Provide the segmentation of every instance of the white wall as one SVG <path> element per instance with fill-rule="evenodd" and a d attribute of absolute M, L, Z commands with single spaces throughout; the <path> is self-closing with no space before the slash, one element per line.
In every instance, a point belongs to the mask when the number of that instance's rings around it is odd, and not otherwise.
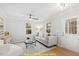
<path fill-rule="evenodd" d="M 53 20 L 54 25 L 54 29 L 55 31 L 54 32 L 58 34 L 59 34 L 59 35 L 64 33 L 64 36 L 60 36 L 58 40 L 59 42 L 59 44 L 58 45 L 63 47 L 74 51 L 79 52 L 79 7 L 77 5 L 75 8 L 64 10 L 63 11 L 59 13 L 54 16 L 54 22 Z M 77 30 L 78 33 L 76 34 L 65 34 L 65 20 L 70 19 L 75 17 L 77 17 L 78 25 L 77 23 L 78 27 L 77 25 L 78 29 L 77 27 L 78 32 Z"/>
<path fill-rule="evenodd" d="M 13 38 L 13 40 L 11 41 L 16 42 L 16 41 L 23 41 L 26 40 L 26 37 L 27 35 L 26 35 L 26 23 L 30 22 L 32 26 L 32 34 L 36 34 L 38 32 L 38 29 L 36 28 L 38 25 L 43 25 L 45 22 L 42 22 L 42 21 L 34 21 L 34 20 L 31 20 L 29 21 L 29 19 L 23 20 L 16 17 L 14 17 L 12 18 L 12 17 L 11 18 L 10 17 L 6 19 L 10 19 L 6 21 L 6 30 L 9 31 Z M 11 20 L 10 20 L 11 19 Z"/>
<path fill-rule="evenodd" d="M 50 15 L 52 10 L 51 9 L 49 6 L 51 5 L 49 4 L 37 4 L 39 3 L 35 4 L 25 4 L 27 3 L 23 4 L 25 3 L 21 4 L 9 4 L 3 3 L 5 4 L 0 4 L 0 16 L 4 17 L 5 19 L 5 28 L 6 26 L 5 30 L 10 32 L 10 36 L 11 34 L 13 39 L 11 40 L 16 42 L 17 41 L 24 41 L 26 38 L 25 26 L 25 22 L 26 23 L 28 19 L 27 19 L 29 14 L 31 13 L 32 14 L 40 18 L 42 18 L 47 19 L 49 15 Z M 45 22 L 41 22 L 37 21 L 38 22 L 32 22 L 32 24 L 33 32 L 32 30 L 33 34 L 37 32 L 36 26 L 39 25 L 45 24 L 43 23 Z M 46 12 L 49 11 L 51 12 Z"/>
<path fill-rule="evenodd" d="M 4 23 L 5 23 L 5 31 L 9 31 L 10 32 L 10 34 L 12 36 L 12 42 L 17 42 L 18 41 L 20 42 L 20 41 L 24 41 L 26 38 L 27 35 L 26 35 L 26 28 L 25 27 L 26 27 L 26 24 L 27 22 L 31 22 L 31 25 L 32 25 L 32 34 L 36 34 L 39 30 L 37 29 L 37 26 L 43 25 L 44 26 L 45 25 L 45 21 L 42 21 L 42 20 L 37 20 L 37 21 L 31 20 L 29 21 L 28 17 L 27 18 L 24 17 L 23 19 L 22 17 L 19 17 L 19 15 L 16 16 L 13 12 L 11 13 L 11 12 L 8 12 L 6 13 L 5 10 L 2 10 L 2 8 L 0 8 L 0 16 L 2 16 L 4 19 L 6 21 Z M 11 13 L 11 15 L 8 14 L 8 13 Z M 15 16 L 12 16 L 12 15 L 15 15 Z M 12 13 L 13 13 L 13 14 Z"/>
<path fill-rule="evenodd" d="M 4 28 L 5 31 L 9 31 L 10 35 L 12 36 L 12 40 L 13 42 L 20 41 L 24 41 L 26 37 L 25 30 L 25 25 L 26 21 L 24 20 L 25 18 L 24 19 L 20 17 L 15 16 L 11 16 L 6 13 L 5 10 L 4 11 L 1 7 L 0 10 L 0 17 L 3 17 L 4 21 L 4 26 L 5 30 Z M 27 18 L 26 19 L 27 21 Z M 22 21 L 22 19 L 23 19 L 23 20 Z"/>
<path fill-rule="evenodd" d="M 12 40 L 13 42 L 20 41 L 24 41 L 25 39 L 26 34 L 25 33 L 25 22 L 23 21 L 16 20 L 12 20 L 10 21 L 6 21 L 6 31 L 9 31 L 13 39 Z"/>

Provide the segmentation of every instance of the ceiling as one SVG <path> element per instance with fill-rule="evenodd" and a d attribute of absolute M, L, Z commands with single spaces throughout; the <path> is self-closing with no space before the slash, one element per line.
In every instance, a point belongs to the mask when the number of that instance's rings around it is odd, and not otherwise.
<path fill-rule="evenodd" d="M 52 15 L 56 14 L 56 13 L 61 11 L 60 7 L 57 6 L 57 3 L 0 3 L 0 10 L 1 8 L 3 12 L 6 13 L 7 17 L 16 17 L 22 19 L 23 19 L 27 18 L 30 13 L 35 16 L 39 18 L 44 20 L 49 19 L 49 16 Z M 69 6 L 68 5 L 69 8 L 78 4 L 68 4 Z M 66 9 L 67 9 L 67 8 L 66 7 Z"/>

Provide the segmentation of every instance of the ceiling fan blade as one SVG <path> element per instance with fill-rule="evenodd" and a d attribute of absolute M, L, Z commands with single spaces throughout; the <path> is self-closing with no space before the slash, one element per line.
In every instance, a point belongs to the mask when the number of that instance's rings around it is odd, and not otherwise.
<path fill-rule="evenodd" d="M 32 18 L 32 19 L 36 20 L 40 20 L 37 18 Z"/>

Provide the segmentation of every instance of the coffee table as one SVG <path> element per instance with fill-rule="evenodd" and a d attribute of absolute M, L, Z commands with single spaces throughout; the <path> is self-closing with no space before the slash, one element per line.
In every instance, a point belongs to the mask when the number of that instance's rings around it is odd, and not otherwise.
<path fill-rule="evenodd" d="M 28 37 L 27 38 L 25 42 L 24 40 L 24 42 L 27 48 L 29 46 L 27 45 L 32 45 L 32 44 L 36 46 L 36 40 L 34 38 L 33 40 Z"/>

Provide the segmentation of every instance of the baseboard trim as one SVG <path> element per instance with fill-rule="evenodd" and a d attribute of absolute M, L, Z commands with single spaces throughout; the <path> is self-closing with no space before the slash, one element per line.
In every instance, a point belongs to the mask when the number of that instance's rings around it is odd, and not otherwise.
<path fill-rule="evenodd" d="M 50 48 L 56 46 L 57 46 L 57 44 L 49 46 L 48 46 L 41 42 L 37 40 L 36 41 L 38 42 L 45 46 L 45 47 Z"/>

